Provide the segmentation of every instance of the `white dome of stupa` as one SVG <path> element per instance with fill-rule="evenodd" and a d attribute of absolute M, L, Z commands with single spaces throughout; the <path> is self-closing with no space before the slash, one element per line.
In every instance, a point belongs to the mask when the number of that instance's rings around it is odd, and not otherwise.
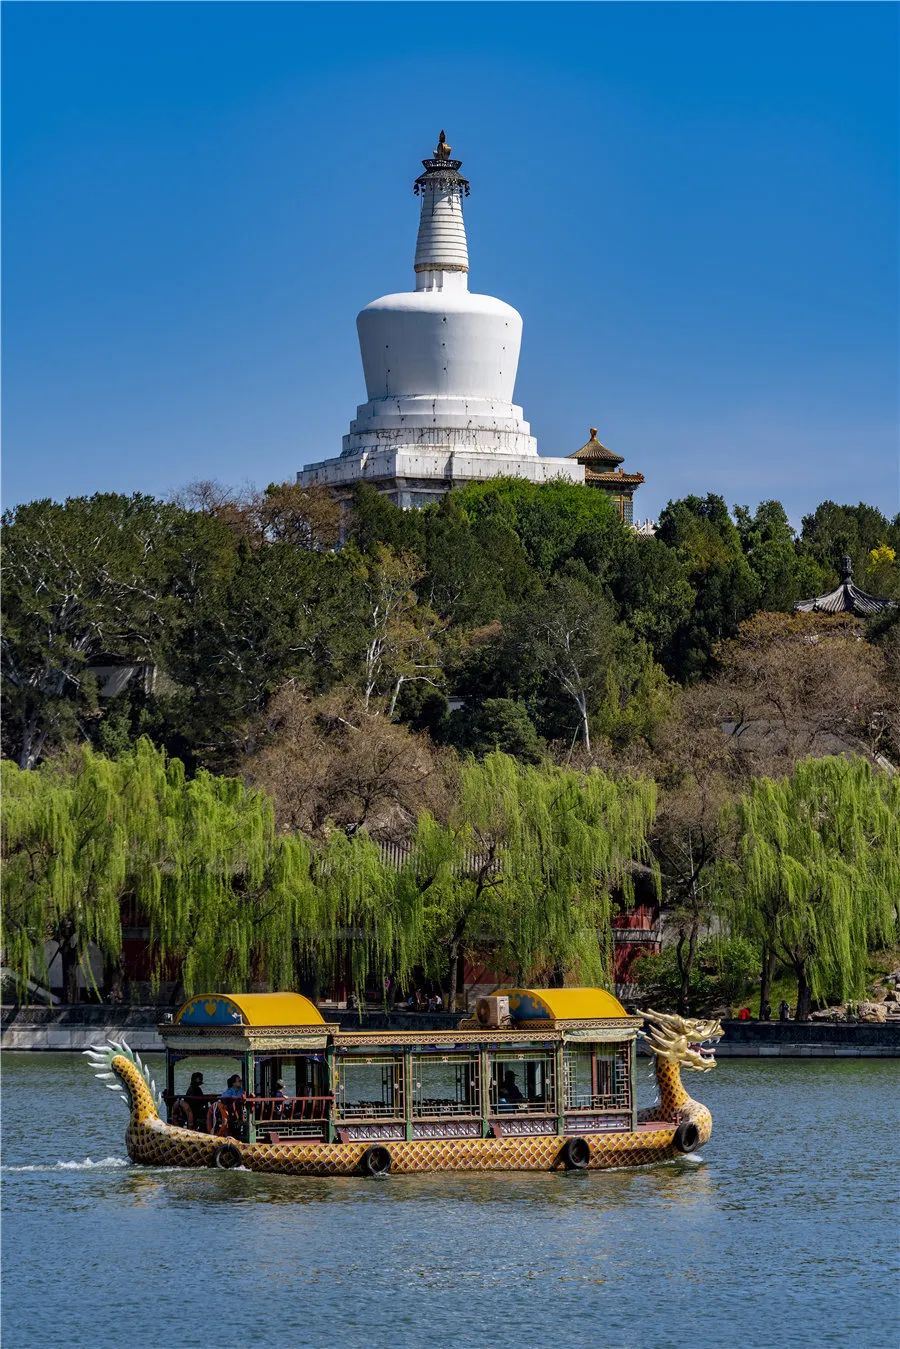
<path fill-rule="evenodd" d="M 341 458 L 310 465 L 297 476 L 304 483 L 325 483 L 339 489 L 365 478 L 388 492 L 402 505 L 423 504 L 462 482 L 509 474 L 540 481 L 559 476 L 582 483 L 584 469 L 568 460 L 538 458 L 536 442 L 519 406 L 513 403 L 523 326 L 521 314 L 502 300 L 468 291 L 469 258 L 462 205 L 470 190 L 442 130 L 433 157 L 422 161 L 424 171 L 413 184 L 421 204 L 414 268 L 416 289 L 375 299 L 358 314 L 357 325 L 368 402 L 360 406 L 344 440 Z"/>

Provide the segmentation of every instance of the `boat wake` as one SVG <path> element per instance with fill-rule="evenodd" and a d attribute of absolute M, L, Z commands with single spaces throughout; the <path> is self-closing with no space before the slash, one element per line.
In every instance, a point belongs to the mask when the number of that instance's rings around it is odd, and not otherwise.
<path fill-rule="evenodd" d="M 114 1169 L 127 1167 L 129 1163 L 127 1159 L 111 1156 L 97 1161 L 87 1158 L 80 1161 L 58 1161 L 54 1164 L 48 1164 L 0 1165 L 0 1172 L 46 1172 L 97 1169 Z"/>

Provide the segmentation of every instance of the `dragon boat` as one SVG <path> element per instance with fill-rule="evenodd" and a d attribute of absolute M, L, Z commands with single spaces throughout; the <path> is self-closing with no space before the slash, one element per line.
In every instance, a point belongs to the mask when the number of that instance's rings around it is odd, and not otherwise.
<path fill-rule="evenodd" d="M 233 1168 L 303 1176 L 465 1171 L 583 1170 L 648 1165 L 693 1152 L 711 1138 L 712 1120 L 709 1108 L 691 1098 L 681 1082 L 681 1068 L 705 1072 L 716 1064 L 712 1045 L 722 1034 L 721 1024 L 654 1012 L 632 1017 L 611 994 L 597 988 L 508 989 L 478 1002 L 476 1018 L 462 1020 L 457 1029 L 372 1031 L 329 1024 L 310 1001 L 296 993 L 210 995 L 191 998 L 160 1031 L 166 1054 L 165 1090 L 160 1094 L 140 1057 L 121 1041 L 86 1051 L 96 1073 L 129 1104 L 126 1148 L 133 1162 L 156 1166 Z M 648 1109 L 637 1109 L 635 1086 L 638 1036 L 643 1034 L 654 1058 L 659 1101 Z M 219 1076 L 223 1059 L 237 1061 L 231 1095 L 205 1094 L 199 1080 L 204 1068 Z"/>

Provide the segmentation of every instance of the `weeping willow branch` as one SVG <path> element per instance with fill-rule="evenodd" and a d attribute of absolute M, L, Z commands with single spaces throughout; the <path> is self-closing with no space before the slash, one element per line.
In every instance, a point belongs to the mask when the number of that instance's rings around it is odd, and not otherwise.
<path fill-rule="evenodd" d="M 838 757 L 803 761 L 787 779 L 754 779 L 737 807 L 741 832 L 738 866 L 718 869 L 720 897 L 737 929 L 775 952 L 793 968 L 813 999 L 858 997 L 865 992 L 867 951 L 896 941 L 900 932 L 900 779 L 876 771 L 863 759 Z"/>

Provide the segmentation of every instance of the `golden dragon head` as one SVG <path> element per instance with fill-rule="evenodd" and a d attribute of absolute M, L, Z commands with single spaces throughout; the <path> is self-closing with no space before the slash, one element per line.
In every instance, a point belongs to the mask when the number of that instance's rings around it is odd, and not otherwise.
<path fill-rule="evenodd" d="M 643 1013 L 650 1025 L 649 1032 L 644 1033 L 650 1050 L 659 1057 L 679 1066 L 701 1071 L 707 1071 L 715 1067 L 715 1049 L 706 1042 L 719 1040 L 724 1033 L 721 1023 L 717 1020 L 688 1019 L 676 1014 L 666 1014 L 648 1010 Z"/>

